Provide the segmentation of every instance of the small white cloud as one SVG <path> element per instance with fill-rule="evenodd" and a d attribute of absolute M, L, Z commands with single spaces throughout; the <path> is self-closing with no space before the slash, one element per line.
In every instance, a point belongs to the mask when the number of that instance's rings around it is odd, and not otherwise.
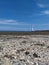
<path fill-rule="evenodd" d="M 29 26 L 30 24 L 22 22 L 19 22 L 15 20 L 0 20 L 0 24 L 4 24 L 13 25 L 24 25 Z"/>
<path fill-rule="evenodd" d="M 43 14 L 49 15 L 49 10 L 45 10 L 47 11 L 42 11 L 42 15 Z"/>
<path fill-rule="evenodd" d="M 46 5 L 38 3 L 37 5 L 42 8 L 46 7 L 44 6 Z"/>
<path fill-rule="evenodd" d="M 7 23 L 14 22 L 16 20 L 0 20 L 0 23 L 4 23 L 2 24 Z"/>
<path fill-rule="evenodd" d="M 19 22 L 18 22 L 15 20 L 0 20 L 0 24 L 6 24 L 13 25 L 17 25 L 21 23 Z"/>
<path fill-rule="evenodd" d="M 16 22 L 16 20 L 2 20 L 9 23 L 12 22 Z"/>
<path fill-rule="evenodd" d="M 26 31 L 30 31 L 31 30 L 30 26 L 32 25 L 27 23 L 22 22 L 18 22 L 15 20 L 0 20 L 0 26 L 1 24 L 3 25 L 1 26 L 0 27 L 0 30 L 11 30 L 9 31 L 13 30 Z M 34 30 L 32 27 L 32 31 Z"/>

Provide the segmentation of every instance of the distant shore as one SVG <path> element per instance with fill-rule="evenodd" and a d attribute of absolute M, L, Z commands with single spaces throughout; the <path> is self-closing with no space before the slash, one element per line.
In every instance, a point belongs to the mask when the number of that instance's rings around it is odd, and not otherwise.
<path fill-rule="evenodd" d="M 49 30 L 37 30 L 35 31 L 0 31 L 0 35 L 49 35 Z"/>

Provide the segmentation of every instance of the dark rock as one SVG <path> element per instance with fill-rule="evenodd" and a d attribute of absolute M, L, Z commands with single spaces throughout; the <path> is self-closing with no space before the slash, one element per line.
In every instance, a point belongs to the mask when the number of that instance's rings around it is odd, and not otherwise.
<path fill-rule="evenodd" d="M 13 59 L 15 58 L 11 55 L 5 55 L 3 56 L 11 59 Z"/>
<path fill-rule="evenodd" d="M 30 53 L 27 51 L 24 53 L 27 55 Z"/>
<path fill-rule="evenodd" d="M 22 48 L 21 50 L 20 48 L 20 51 L 24 51 L 26 50 Z"/>
<path fill-rule="evenodd" d="M 46 47 L 49 48 L 49 46 Z"/>
<path fill-rule="evenodd" d="M 37 43 L 38 44 L 33 44 L 36 45 L 41 46 L 45 46 L 44 42 L 43 44 Z"/>
<path fill-rule="evenodd" d="M 25 41 L 22 41 L 22 43 L 26 43 L 28 41 L 23 40 Z"/>
<path fill-rule="evenodd" d="M 3 49 L 2 46 L 1 48 L 0 46 L 0 53 Z"/>
<path fill-rule="evenodd" d="M 35 53 L 34 52 L 33 57 L 36 57 L 34 58 L 39 57 L 36 53 Z"/>

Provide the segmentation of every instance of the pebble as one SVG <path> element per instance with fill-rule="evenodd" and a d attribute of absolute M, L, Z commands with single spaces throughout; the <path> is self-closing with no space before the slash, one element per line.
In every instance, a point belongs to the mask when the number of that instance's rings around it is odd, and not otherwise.
<path fill-rule="evenodd" d="M 48 61 L 49 61 L 49 40 L 47 40 L 47 38 L 44 38 L 43 36 L 41 36 L 42 38 L 40 38 L 40 36 L 35 36 L 35 37 L 33 35 L 31 36 L 31 35 L 28 35 L 28 36 L 26 35 L 24 39 L 23 36 L 17 36 L 15 35 L 14 37 L 13 35 L 5 35 L 5 36 L 3 35 L 0 37 L 1 39 L 0 39 L 0 65 L 48 65 Z M 5 37 L 5 40 L 3 40 L 4 38 Z M 17 37 L 20 37 L 19 39 Z M 39 37 L 38 39 L 37 37 Z M 45 42 L 45 40 L 47 41 Z M 45 43 L 43 44 L 43 42 Z M 48 38 L 49 39 L 49 37 Z M 22 38 L 20 39 L 20 38 Z M 21 45 L 20 44 L 21 43 Z M 46 44 L 46 43 L 48 43 Z M 14 61 L 14 60 L 16 60 Z M 27 38 L 26 37 L 27 37 Z M 29 37 L 29 38 L 28 38 Z M 26 38 L 26 39 L 25 39 Z M 14 43 L 13 42 L 14 42 Z M 48 52 L 47 51 L 48 51 Z"/>

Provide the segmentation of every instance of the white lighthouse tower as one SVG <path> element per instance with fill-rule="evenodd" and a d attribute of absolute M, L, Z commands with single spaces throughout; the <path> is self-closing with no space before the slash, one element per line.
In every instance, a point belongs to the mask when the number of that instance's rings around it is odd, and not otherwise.
<path fill-rule="evenodd" d="M 33 25 L 31 23 L 31 31 L 34 31 Z"/>

